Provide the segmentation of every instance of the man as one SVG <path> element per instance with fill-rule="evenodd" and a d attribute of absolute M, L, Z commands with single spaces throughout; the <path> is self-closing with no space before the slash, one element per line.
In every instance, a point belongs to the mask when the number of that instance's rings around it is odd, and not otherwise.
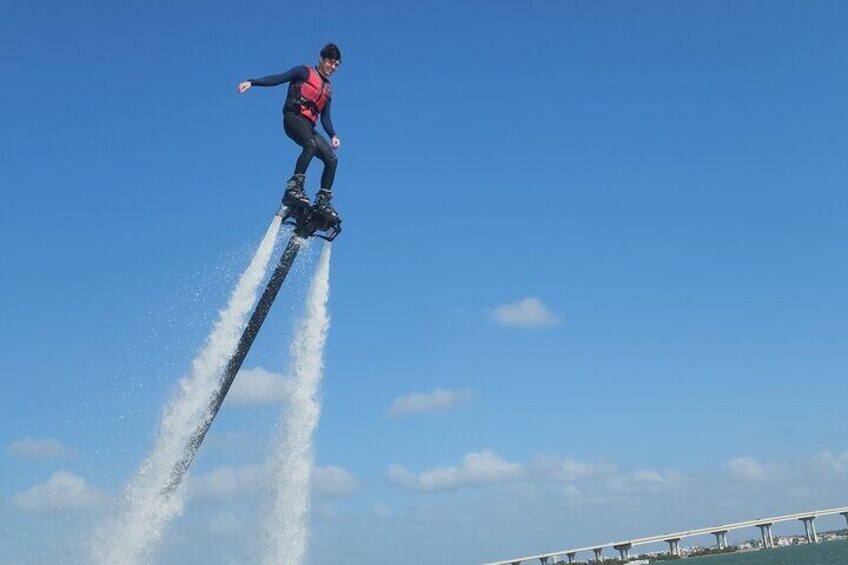
<path fill-rule="evenodd" d="M 305 174 L 312 158 L 317 155 L 324 165 L 320 186 L 315 203 L 315 209 L 330 219 L 338 219 L 338 215 L 331 205 L 332 189 L 337 163 L 337 159 L 334 152 L 341 144 L 331 121 L 331 104 L 332 88 L 329 78 L 338 68 L 341 63 L 340 49 L 330 42 L 321 50 L 318 64 L 314 68 L 304 65 L 295 67 L 284 73 L 240 82 L 237 91 L 242 94 L 252 86 L 270 87 L 289 82 L 288 93 L 283 109 L 283 121 L 285 133 L 301 147 L 302 151 L 296 162 L 293 177 L 288 181 L 283 200 L 285 207 L 309 206 L 309 200 L 304 191 Z M 324 129 L 331 139 L 330 144 L 315 128 L 319 115 Z"/>

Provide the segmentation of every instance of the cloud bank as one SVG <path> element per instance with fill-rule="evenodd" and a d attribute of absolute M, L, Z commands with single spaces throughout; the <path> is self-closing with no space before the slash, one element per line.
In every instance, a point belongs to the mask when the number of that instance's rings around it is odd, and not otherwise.
<path fill-rule="evenodd" d="M 194 496 L 200 499 L 211 500 L 230 500 L 243 495 L 257 493 L 271 481 L 271 469 L 268 463 L 249 464 L 238 467 L 224 465 L 190 479 L 190 487 Z M 352 474 L 341 467 L 330 465 L 312 467 L 312 490 L 317 496 L 342 497 L 354 494 L 361 490 L 361 482 Z"/>
<path fill-rule="evenodd" d="M 490 450 L 486 450 L 479 452 L 473 452 L 466 455 L 459 465 L 446 467 L 437 467 L 417 474 L 407 469 L 401 465 L 395 464 L 389 468 L 388 477 L 391 483 L 407 490 L 430 492 L 450 490 L 465 486 L 490 484 L 510 480 L 520 477 L 524 472 L 524 466 L 506 460 Z"/>

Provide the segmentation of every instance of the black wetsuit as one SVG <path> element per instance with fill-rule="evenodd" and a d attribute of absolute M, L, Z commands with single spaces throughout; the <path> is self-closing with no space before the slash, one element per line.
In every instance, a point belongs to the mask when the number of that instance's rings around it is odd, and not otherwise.
<path fill-rule="evenodd" d="M 337 163 L 337 157 L 329 143 L 315 128 L 311 121 L 299 114 L 299 107 L 296 102 L 300 86 L 309 78 L 309 67 L 302 65 L 291 69 L 284 73 L 250 80 L 251 86 L 275 86 L 288 82 L 290 83 L 286 100 L 283 110 L 283 122 L 285 133 L 303 149 L 295 165 L 294 174 L 305 174 L 312 158 L 317 155 L 324 164 L 320 187 L 328 190 L 332 189 Z M 320 115 L 321 122 L 328 135 L 333 138 L 336 134 L 331 119 L 331 97 L 326 103 Z M 324 82 L 330 81 L 318 73 Z"/>

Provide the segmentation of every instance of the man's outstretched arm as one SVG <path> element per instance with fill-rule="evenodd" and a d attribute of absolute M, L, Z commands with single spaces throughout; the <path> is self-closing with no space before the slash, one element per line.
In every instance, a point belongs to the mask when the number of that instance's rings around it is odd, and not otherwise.
<path fill-rule="evenodd" d="M 306 80 L 308 77 L 308 67 L 301 65 L 293 68 L 283 73 L 264 77 L 256 79 L 251 79 L 239 83 L 238 88 L 239 93 L 243 93 L 252 86 L 270 87 L 274 86 L 295 80 Z"/>

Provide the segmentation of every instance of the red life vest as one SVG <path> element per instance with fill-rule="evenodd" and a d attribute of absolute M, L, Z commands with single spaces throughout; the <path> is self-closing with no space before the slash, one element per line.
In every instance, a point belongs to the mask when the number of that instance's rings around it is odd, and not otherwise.
<path fill-rule="evenodd" d="M 315 124 L 321 111 L 323 110 L 331 96 L 332 88 L 329 81 L 324 81 L 317 71 L 313 68 L 309 67 L 309 78 L 301 84 L 297 93 L 296 107 L 299 106 L 298 113 L 306 118 Z"/>

